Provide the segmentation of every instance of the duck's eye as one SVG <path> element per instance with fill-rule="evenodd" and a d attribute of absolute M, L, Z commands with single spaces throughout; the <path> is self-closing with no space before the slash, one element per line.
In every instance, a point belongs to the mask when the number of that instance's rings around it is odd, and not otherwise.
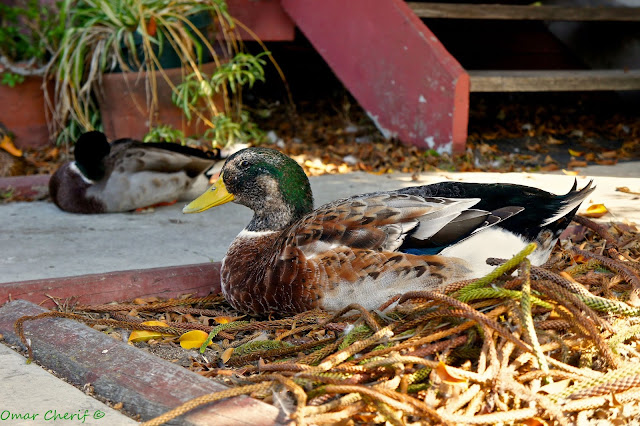
<path fill-rule="evenodd" d="M 249 167 L 250 163 L 248 160 L 243 160 L 239 163 L 239 167 L 243 169 L 245 169 Z"/>

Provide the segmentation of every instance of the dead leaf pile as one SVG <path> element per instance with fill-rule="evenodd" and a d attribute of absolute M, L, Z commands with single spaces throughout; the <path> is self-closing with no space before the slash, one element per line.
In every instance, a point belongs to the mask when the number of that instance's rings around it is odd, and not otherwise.
<path fill-rule="evenodd" d="M 158 354 L 153 348 L 173 348 L 163 354 L 173 362 L 186 355 L 180 363 L 196 373 L 228 385 L 231 389 L 211 396 L 212 400 L 245 393 L 280 407 L 300 424 L 413 424 L 420 422 L 456 425 L 506 423 L 580 425 L 595 417 L 612 424 L 640 417 L 640 231 L 631 224 L 600 225 L 578 216 L 544 267 L 531 266 L 527 258 L 532 245 L 512 259 L 488 259 L 497 269 L 483 279 L 454 283 L 437 292 L 415 292 L 402 295 L 395 308 L 370 312 L 355 304 L 333 315 L 315 310 L 283 318 L 249 318 L 234 311 L 220 295 L 167 300 L 137 299 L 131 303 L 73 307 L 72 312 L 50 312 L 52 316 L 73 317 L 117 338 Z M 148 424 L 168 422 L 175 413 L 169 412 Z"/>

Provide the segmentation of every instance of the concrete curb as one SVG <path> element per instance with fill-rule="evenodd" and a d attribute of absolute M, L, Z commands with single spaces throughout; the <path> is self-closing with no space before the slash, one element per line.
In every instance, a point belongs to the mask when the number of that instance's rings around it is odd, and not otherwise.
<path fill-rule="evenodd" d="M 140 415 L 143 420 L 148 420 L 176 407 L 185 402 L 200 396 L 227 389 L 222 385 L 155 356 L 116 340 L 85 325 L 66 318 L 45 318 L 24 323 L 25 336 L 29 339 L 36 360 L 44 366 L 54 371 L 74 384 L 82 386 L 91 384 L 96 395 L 114 402 L 123 402 L 125 411 Z M 240 396 L 212 403 L 177 418 L 172 424 L 189 425 L 270 425 L 287 423 L 286 415 L 273 406 L 246 396 Z M 14 330 L 14 322 L 24 315 L 36 315 L 47 310 L 26 301 L 18 300 L 7 304 L 0 308 L 0 332 L 10 344 L 22 346 Z"/>
<path fill-rule="evenodd" d="M 122 426 L 139 424 L 121 412 L 112 408 L 72 385 L 62 381 L 43 368 L 35 364 L 26 364 L 26 358 L 6 345 L 0 343 L 0 382 L 3 388 L 0 412 L 0 422 L 12 426 L 19 426 L 45 424 L 56 424 L 58 420 L 62 420 L 64 424 L 91 426 L 117 425 Z"/>
<path fill-rule="evenodd" d="M 0 192 L 7 192 L 12 191 L 13 195 L 21 199 L 33 200 L 34 199 L 41 199 L 48 195 L 48 186 L 51 175 L 30 175 L 28 176 L 24 176 L 4 177 L 0 178 Z"/>
<path fill-rule="evenodd" d="M 220 262 L 190 265 L 143 269 L 68 277 L 4 283 L 0 283 L 0 305 L 12 300 L 23 299 L 51 309 L 55 305 L 52 298 L 64 300 L 70 298 L 80 304 L 98 304 L 129 300 L 138 297 L 147 297 L 154 296 L 166 298 L 176 297 L 182 294 L 191 294 L 202 296 L 220 292 Z"/>

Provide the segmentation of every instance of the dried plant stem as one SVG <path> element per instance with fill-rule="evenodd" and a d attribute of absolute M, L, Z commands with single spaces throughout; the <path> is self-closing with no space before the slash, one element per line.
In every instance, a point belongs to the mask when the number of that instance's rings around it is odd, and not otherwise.
<path fill-rule="evenodd" d="M 342 421 L 351 418 L 351 417 L 364 409 L 364 404 L 360 401 L 361 397 L 359 394 L 349 394 L 337 401 L 341 401 L 343 398 L 352 400 L 354 395 L 359 398 L 353 402 L 337 404 L 335 408 L 334 406 L 318 414 L 307 414 L 305 418 L 309 424 L 329 424 L 333 425 L 338 424 Z M 337 412 L 328 412 L 330 411 L 337 408 L 336 407 L 346 407 Z M 306 409 L 315 408 L 307 406 Z"/>
<path fill-rule="evenodd" d="M 572 220 L 577 223 L 586 227 L 592 230 L 607 242 L 607 244 L 616 248 L 618 247 L 617 241 L 604 225 L 595 222 L 583 216 L 575 215 Z"/>
<path fill-rule="evenodd" d="M 468 321 L 452 328 L 431 334 L 427 336 L 407 341 L 390 348 L 386 348 L 372 351 L 365 356 L 368 358 L 383 355 L 395 351 L 399 351 L 404 349 L 417 347 L 426 344 L 460 333 L 474 326 L 476 324 L 472 321 Z M 489 318 L 497 318 L 509 309 L 505 306 L 500 306 L 485 315 Z M 448 315 L 452 315 L 450 311 Z"/>
<path fill-rule="evenodd" d="M 530 270 L 530 263 L 528 259 L 526 259 L 521 263 L 520 274 L 523 278 L 521 304 L 524 330 L 538 362 L 538 364 L 543 372 L 548 373 L 549 368 L 543 353 L 537 336 L 535 330 L 533 318 L 531 312 L 531 293 Z"/>
<path fill-rule="evenodd" d="M 566 412 L 572 412 L 588 410 L 611 404 L 612 402 L 612 398 L 611 394 L 606 396 L 594 397 L 576 400 L 565 401 L 561 408 Z M 634 388 L 627 391 L 615 394 L 615 400 L 620 404 L 624 404 L 636 401 L 640 401 L 640 388 Z"/>
<path fill-rule="evenodd" d="M 445 303 L 457 309 L 452 311 L 452 315 L 466 317 L 486 326 L 494 330 L 505 339 L 513 341 L 519 348 L 525 351 L 531 351 L 530 347 L 519 339 L 515 339 L 512 334 L 494 320 L 475 310 L 468 305 L 453 298 L 436 292 L 424 291 L 420 291 L 418 292 L 407 292 L 401 299 L 401 301 L 407 300 L 415 297 L 430 298 Z"/>
<path fill-rule="evenodd" d="M 621 275 L 634 287 L 634 291 L 640 292 L 640 277 L 631 269 L 622 262 L 610 258 L 605 256 L 578 249 L 578 248 L 572 246 L 572 250 L 576 253 L 579 254 L 588 259 L 595 259 Z"/>
<path fill-rule="evenodd" d="M 445 412 L 449 414 L 453 414 L 457 411 L 463 407 L 473 399 L 481 390 L 481 386 L 478 384 L 472 384 L 467 390 L 455 397 L 448 399 L 443 407 L 439 408 L 438 411 L 439 413 Z"/>
<path fill-rule="evenodd" d="M 524 409 L 520 409 L 501 412 L 496 412 L 489 414 L 478 414 L 471 416 L 467 416 L 451 415 L 446 418 L 455 424 L 502 424 L 513 423 L 526 420 L 537 416 L 538 412 L 538 408 L 526 408 Z"/>
<path fill-rule="evenodd" d="M 129 311 L 133 310 L 154 312 L 186 305 L 203 304 L 225 300 L 218 295 L 212 295 L 199 298 L 173 299 L 168 301 L 155 303 L 152 305 L 128 304 L 111 304 L 89 305 L 78 305 L 73 308 L 78 311 L 95 312 Z M 224 313 L 219 314 L 224 316 Z M 212 311 L 217 313 L 219 311 Z"/>
<path fill-rule="evenodd" d="M 95 319 L 82 316 L 76 314 L 52 311 L 48 311 L 37 315 L 20 317 L 14 324 L 14 329 L 27 349 L 29 362 L 33 359 L 33 354 L 31 346 L 28 342 L 24 334 L 24 322 L 45 318 L 65 318 L 72 319 L 92 325 L 103 325 L 134 330 L 142 330 L 153 331 L 165 334 L 181 335 L 184 330 L 174 327 L 150 326 L 141 324 L 136 322 L 128 322 L 109 319 Z"/>
<path fill-rule="evenodd" d="M 555 404 L 552 400 L 540 393 L 533 394 L 528 388 L 513 379 L 510 374 L 502 374 L 499 379 L 501 387 L 526 400 L 532 402 L 548 413 L 555 423 L 564 426 L 568 426 L 569 422 L 558 405 Z"/>
<path fill-rule="evenodd" d="M 141 423 L 142 426 L 158 426 L 166 423 L 202 405 L 212 402 L 240 395 L 251 394 L 249 393 L 264 391 L 268 389 L 273 385 L 274 381 L 265 381 L 261 383 L 237 387 L 209 394 L 190 400 L 183 404 L 157 417 L 146 422 Z"/>
<path fill-rule="evenodd" d="M 579 394 L 579 392 L 583 390 L 600 386 L 600 385 L 614 382 L 620 379 L 637 376 L 640 372 L 640 365 L 636 364 L 632 364 L 609 372 L 599 377 L 577 383 L 560 393 L 549 396 L 551 399 L 557 401 L 569 398 L 574 394 Z"/>
<path fill-rule="evenodd" d="M 330 356 L 323 361 L 316 367 L 311 367 L 306 371 L 312 373 L 323 372 L 328 370 L 344 361 L 353 355 L 361 351 L 367 347 L 377 342 L 381 339 L 390 337 L 394 334 L 389 326 L 378 331 L 368 338 L 353 344 L 345 349 Z"/>

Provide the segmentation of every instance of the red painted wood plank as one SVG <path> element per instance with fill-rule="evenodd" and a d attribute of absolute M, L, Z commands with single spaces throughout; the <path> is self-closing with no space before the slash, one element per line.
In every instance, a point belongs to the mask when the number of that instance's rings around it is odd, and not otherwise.
<path fill-rule="evenodd" d="M 182 294 L 191 294 L 202 296 L 220 292 L 220 262 L 189 265 L 124 271 L 68 277 L 5 283 L 0 283 L 0 305 L 10 300 L 24 299 L 49 308 L 56 306 L 49 296 L 64 300 L 71 297 L 79 304 L 97 304 L 129 300 L 139 297 L 147 297 L 154 296 L 166 298 L 176 297 Z"/>
<path fill-rule="evenodd" d="M 387 136 L 396 136 L 406 143 L 443 152 L 462 151 L 466 140 L 468 116 L 469 77 L 462 67 L 446 50 L 433 34 L 410 9 L 403 0 L 282 0 L 283 7 L 349 90 Z"/>
<path fill-rule="evenodd" d="M 295 25 L 291 19 L 285 12 L 282 7 L 279 0 L 228 0 L 227 3 L 230 14 L 238 21 L 249 28 L 261 41 L 289 41 L 294 39 L 295 29 Z M 244 30 L 240 29 L 240 35 L 244 40 L 251 41 L 255 39 Z"/>
<path fill-rule="evenodd" d="M 42 365 L 52 370 L 72 383 L 79 385 L 91 384 L 96 395 L 115 402 L 122 402 L 128 412 L 140 415 L 143 420 L 148 420 L 176 407 L 189 400 L 210 393 L 228 389 L 223 385 L 195 374 L 182 367 L 163 360 L 149 353 L 128 345 L 73 320 L 60 318 L 46 318 L 24 323 L 25 336 L 30 339 L 35 359 Z M 273 406 L 245 396 L 241 396 L 207 404 L 180 417 L 170 424 L 193 425 L 271 425 L 288 423 L 287 415 Z M 0 332 L 10 344 L 19 344 L 13 325 L 18 318 L 27 315 L 36 315 L 47 310 L 28 302 L 21 300 L 0 307 Z M 25 385 L 37 386 L 37 382 Z"/>
<path fill-rule="evenodd" d="M 0 177 L 0 192 L 6 193 L 9 192 L 20 199 L 26 199 L 30 200 L 35 199 L 39 199 L 47 196 L 48 192 L 48 186 L 50 175 L 31 175 L 27 176 Z"/>

